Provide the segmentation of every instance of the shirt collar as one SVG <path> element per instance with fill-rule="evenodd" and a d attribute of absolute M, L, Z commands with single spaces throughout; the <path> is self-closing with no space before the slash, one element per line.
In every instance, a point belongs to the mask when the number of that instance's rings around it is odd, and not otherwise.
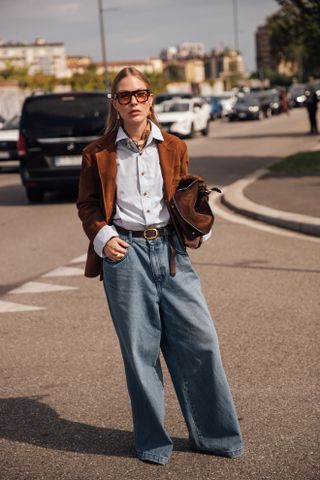
<path fill-rule="evenodd" d="M 150 133 L 147 141 L 147 145 L 151 143 L 153 139 L 161 141 L 165 140 L 164 139 L 161 132 L 159 128 L 156 124 L 151 121 L 150 120 L 151 128 Z M 115 142 L 116 144 L 122 140 L 128 140 L 129 138 L 121 126 L 120 126 L 118 130 Z"/>

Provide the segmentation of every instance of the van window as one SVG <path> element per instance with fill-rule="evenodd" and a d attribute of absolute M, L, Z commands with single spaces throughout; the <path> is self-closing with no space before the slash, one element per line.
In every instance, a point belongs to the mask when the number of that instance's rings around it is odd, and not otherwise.
<path fill-rule="evenodd" d="M 27 134 L 33 138 L 50 137 L 87 136 L 98 136 L 103 133 L 107 111 L 107 100 L 105 94 L 79 94 L 75 94 L 35 97 L 29 98 L 25 103 L 22 115 L 21 125 L 21 129 L 29 133 Z"/>

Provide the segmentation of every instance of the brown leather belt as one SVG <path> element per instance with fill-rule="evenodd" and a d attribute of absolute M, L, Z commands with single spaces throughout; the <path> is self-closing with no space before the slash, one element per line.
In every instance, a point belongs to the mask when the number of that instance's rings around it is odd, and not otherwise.
<path fill-rule="evenodd" d="M 137 237 L 144 238 L 147 240 L 154 240 L 160 236 L 167 236 L 171 235 L 173 230 L 171 226 L 167 226 L 162 228 L 150 227 L 147 228 L 143 230 L 136 231 L 132 230 L 128 230 L 118 226 L 116 226 L 118 233 L 125 235 L 132 235 L 132 237 Z"/>
<path fill-rule="evenodd" d="M 119 234 L 135 237 L 145 238 L 145 239 L 150 241 L 154 240 L 160 236 L 168 236 L 169 240 L 170 248 L 170 275 L 175 277 L 176 271 L 176 265 L 175 261 L 176 253 L 175 245 L 172 237 L 173 229 L 171 225 L 161 228 L 149 227 L 143 230 L 138 231 L 130 230 L 125 229 L 119 226 L 115 225 L 116 228 Z"/>

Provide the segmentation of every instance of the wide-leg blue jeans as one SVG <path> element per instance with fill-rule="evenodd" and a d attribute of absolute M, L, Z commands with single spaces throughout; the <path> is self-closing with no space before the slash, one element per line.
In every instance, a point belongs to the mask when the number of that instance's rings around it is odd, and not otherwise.
<path fill-rule="evenodd" d="M 182 249 L 176 236 L 174 235 L 177 250 L 176 263 L 177 272 L 175 277 L 170 277 L 169 266 L 170 247 L 168 238 L 163 236 L 151 241 L 136 237 L 121 235 L 130 245 L 125 256 L 119 261 L 103 260 L 104 285 L 112 318 L 119 340 L 124 363 L 133 416 L 135 446 L 137 455 L 140 459 L 162 464 L 167 462 L 172 451 L 172 442 L 164 427 L 164 400 L 163 379 L 159 356 L 161 350 L 166 361 L 189 432 L 189 442 L 191 448 L 223 456 L 236 457 L 242 454 L 242 440 L 236 412 L 221 360 L 215 328 L 201 289 L 199 278 L 192 268 L 188 254 Z"/>

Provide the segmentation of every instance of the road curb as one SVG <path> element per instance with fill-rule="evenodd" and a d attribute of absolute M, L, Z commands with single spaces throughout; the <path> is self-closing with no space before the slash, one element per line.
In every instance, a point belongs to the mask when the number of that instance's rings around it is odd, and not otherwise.
<path fill-rule="evenodd" d="M 224 205 L 237 213 L 272 225 L 310 235 L 320 237 L 320 218 L 298 214 L 270 208 L 256 203 L 248 199 L 243 192 L 250 184 L 254 182 L 267 173 L 269 173 L 269 169 L 260 169 L 255 172 L 235 182 L 224 190 L 221 200 Z"/>

